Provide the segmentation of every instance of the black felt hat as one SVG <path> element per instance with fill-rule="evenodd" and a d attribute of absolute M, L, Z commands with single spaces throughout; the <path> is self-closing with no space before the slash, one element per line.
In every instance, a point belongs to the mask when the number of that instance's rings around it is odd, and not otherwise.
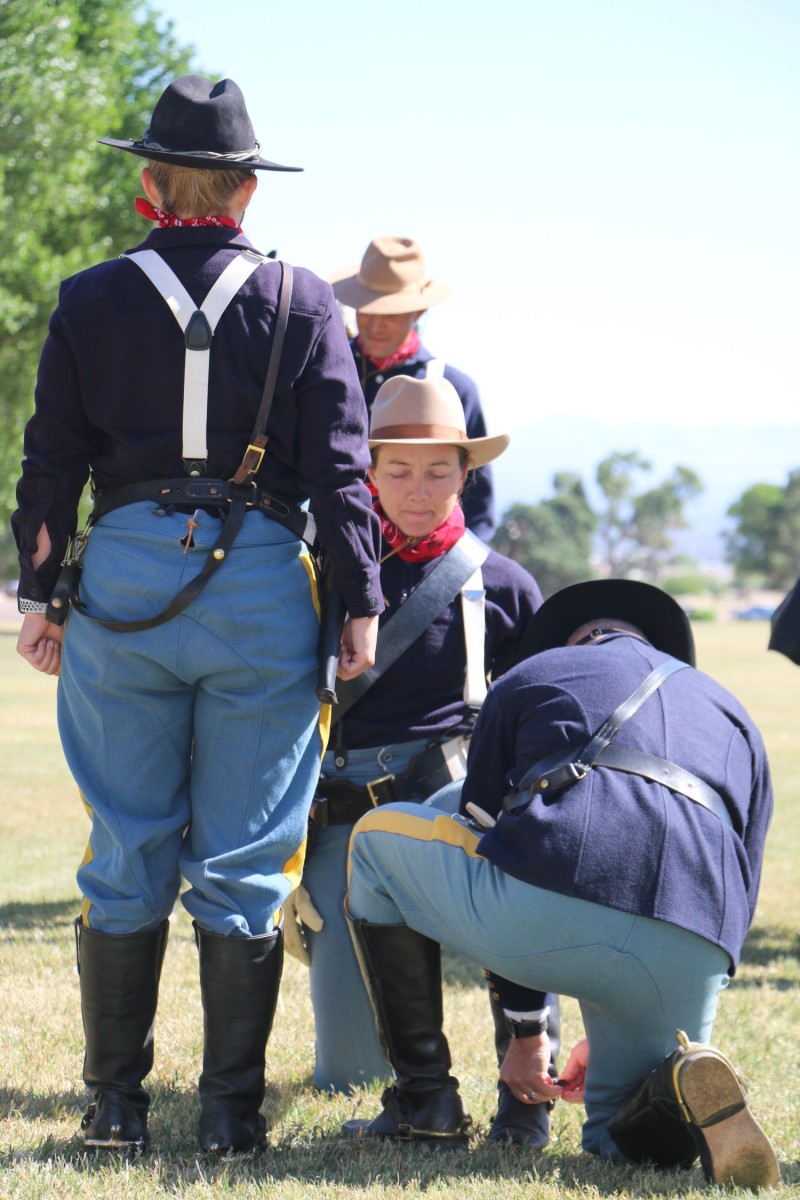
<path fill-rule="evenodd" d="M 696 661 L 694 641 L 689 619 L 678 603 L 664 591 L 650 584 L 626 579 L 608 579 L 582 582 L 565 588 L 548 598 L 531 619 L 523 636 L 517 662 L 543 651 L 566 645 L 569 637 L 584 623 L 605 618 L 618 618 L 636 625 L 655 648 L 694 666 Z"/>
<path fill-rule="evenodd" d="M 260 158 L 260 150 L 241 90 L 234 81 L 226 78 L 216 83 L 200 75 L 187 75 L 172 81 L 156 103 L 149 128 L 140 141 L 99 138 L 101 143 L 150 159 L 185 167 L 253 170 L 300 171 L 304 168 L 283 165 Z"/>

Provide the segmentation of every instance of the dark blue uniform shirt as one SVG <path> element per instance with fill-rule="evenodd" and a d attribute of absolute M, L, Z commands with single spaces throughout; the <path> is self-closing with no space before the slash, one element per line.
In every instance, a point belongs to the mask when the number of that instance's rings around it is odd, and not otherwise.
<path fill-rule="evenodd" d="M 584 743 L 665 656 L 640 640 L 619 634 L 603 644 L 553 649 L 534 656 L 508 672 L 491 690 L 480 714 L 471 744 L 461 807 L 471 801 L 499 819 L 478 845 L 480 853 L 507 873 L 536 886 L 628 912 L 671 922 L 727 950 L 733 974 L 755 909 L 765 840 L 773 803 L 768 766 L 761 737 L 742 706 L 714 680 L 691 668 L 669 677 L 622 728 L 614 743 L 669 759 L 701 778 L 720 794 L 731 817 L 732 828 L 702 806 L 647 779 L 597 766 L 583 780 L 551 795 L 538 794 L 516 815 L 503 812 L 502 797 L 540 758 Z M 504 996 L 505 1007 L 524 1007 L 523 999 Z"/>
<path fill-rule="evenodd" d="M 69 536 L 76 530 L 78 501 L 91 469 L 100 487 L 183 475 L 181 439 L 185 348 L 183 333 L 158 291 L 136 265 L 117 257 L 64 281 L 41 359 L 36 394 L 36 412 L 26 428 L 24 469 L 18 488 L 18 509 L 12 521 L 20 553 L 20 597 L 39 601 L 49 599 Z M 369 461 L 363 398 L 338 307 L 329 285 L 308 271 L 296 268 L 289 324 L 269 424 L 267 450 L 256 478 L 259 485 L 291 502 L 311 501 L 322 544 L 331 552 L 337 578 L 352 616 L 374 615 L 382 609 L 376 557 L 381 534 L 364 480 Z M 229 479 L 240 463 L 252 432 L 262 393 L 275 321 L 280 267 L 272 262 L 256 269 L 230 304 L 217 325 L 210 354 L 208 422 L 208 476 Z M 234 230 L 212 227 L 154 229 L 139 248 L 157 249 L 199 306 L 230 259 L 249 242 Z M 36 573 L 30 563 L 41 523 L 45 521 L 54 550 Z"/>
<path fill-rule="evenodd" d="M 463 695 L 466 667 L 464 624 L 459 594 L 341 720 L 340 743 L 350 749 L 369 748 L 428 737 L 433 739 L 465 732 Z M 536 581 L 518 563 L 491 551 L 481 568 L 485 592 L 485 667 L 495 678 L 509 668 L 517 657 L 519 642 L 530 618 L 543 601 Z M 381 617 L 381 628 L 428 575 L 439 559 L 423 564 L 407 562 L 394 554 L 381 565 L 381 586 L 387 607 Z"/>

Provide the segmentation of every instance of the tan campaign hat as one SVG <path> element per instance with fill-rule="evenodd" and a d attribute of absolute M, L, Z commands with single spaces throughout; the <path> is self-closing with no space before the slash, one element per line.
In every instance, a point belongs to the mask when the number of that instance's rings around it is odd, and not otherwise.
<path fill-rule="evenodd" d="M 391 315 L 422 311 L 450 296 L 452 290 L 426 276 L 423 254 L 420 246 L 412 239 L 386 236 L 375 238 L 368 247 L 359 266 L 343 268 L 328 277 L 337 300 L 355 310 L 377 315 Z"/>
<path fill-rule="evenodd" d="M 456 390 L 449 381 L 441 377 L 420 379 L 399 375 L 385 382 L 378 391 L 373 402 L 370 424 L 369 447 L 373 448 L 386 444 L 448 444 L 464 447 L 470 455 L 470 466 L 480 467 L 498 457 L 508 446 L 510 439 L 507 434 L 471 438 L 467 437 L 464 410 Z"/>

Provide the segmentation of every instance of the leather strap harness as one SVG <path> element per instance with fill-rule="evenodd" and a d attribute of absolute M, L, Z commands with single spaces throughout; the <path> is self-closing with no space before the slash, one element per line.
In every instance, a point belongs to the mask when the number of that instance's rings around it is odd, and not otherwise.
<path fill-rule="evenodd" d="M 536 794 L 548 795 L 581 780 L 594 768 L 600 766 L 637 775 L 661 784 L 711 811 L 728 827 L 732 827 L 731 816 L 721 796 L 701 779 L 666 759 L 611 744 L 623 725 L 670 675 L 690 665 L 676 659 L 670 659 L 649 674 L 639 686 L 609 717 L 585 745 L 545 757 L 531 767 L 503 800 L 503 807 L 508 814 L 521 811 Z"/>
<path fill-rule="evenodd" d="M 184 464 L 188 478 L 151 480 L 95 491 L 94 506 L 84 529 L 69 542 L 62 571 L 47 608 L 47 619 L 62 625 L 71 605 L 84 616 L 115 632 L 135 632 L 159 626 L 180 613 L 198 596 L 223 561 L 234 542 L 248 510 L 253 509 L 282 524 L 310 546 L 314 546 L 317 531 L 311 514 L 255 486 L 253 477 L 260 468 L 268 438 L 266 433 L 289 316 L 293 278 L 292 265 L 280 262 L 281 274 L 275 329 L 263 392 L 250 442 L 239 467 L 231 480 L 205 478 L 205 420 L 208 380 L 208 356 L 214 327 L 235 293 L 256 267 L 269 260 L 245 250 L 221 274 L 200 309 L 195 308 L 176 276 L 154 251 L 128 256 L 148 277 L 163 297 L 184 332 L 186 359 L 184 382 Z M 227 514 L 223 527 L 200 572 L 157 615 L 136 621 L 103 620 L 88 613 L 78 594 L 82 556 L 90 530 L 101 517 L 119 507 L 140 501 L 153 501 L 164 506 L 189 504 L 195 507 L 217 506 Z"/>

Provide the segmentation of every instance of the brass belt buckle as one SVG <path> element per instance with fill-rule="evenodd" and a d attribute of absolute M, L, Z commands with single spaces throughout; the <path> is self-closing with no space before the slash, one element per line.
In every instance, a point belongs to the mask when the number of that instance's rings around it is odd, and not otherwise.
<path fill-rule="evenodd" d="M 394 780 L 396 776 L 388 774 L 384 776 L 366 783 L 366 789 L 373 807 L 379 807 L 380 801 L 373 789 L 380 785 Z"/>

